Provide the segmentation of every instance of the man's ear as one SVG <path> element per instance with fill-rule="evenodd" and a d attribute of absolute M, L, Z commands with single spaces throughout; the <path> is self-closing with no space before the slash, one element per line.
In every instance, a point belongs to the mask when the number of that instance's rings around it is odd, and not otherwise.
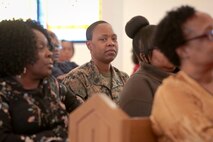
<path fill-rule="evenodd" d="M 189 54 L 188 56 L 188 50 L 187 46 L 183 46 L 185 45 L 178 47 L 176 50 L 176 52 L 181 59 L 188 58 Z"/>
<path fill-rule="evenodd" d="M 91 41 L 89 40 L 87 41 L 86 42 L 87 47 L 90 51 L 91 49 Z"/>

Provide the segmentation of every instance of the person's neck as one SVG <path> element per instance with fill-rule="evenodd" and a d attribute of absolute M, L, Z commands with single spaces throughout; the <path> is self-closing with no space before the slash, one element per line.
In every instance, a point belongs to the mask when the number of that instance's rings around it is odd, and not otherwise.
<path fill-rule="evenodd" d="M 204 88 L 209 92 L 212 94 L 213 94 L 213 68 L 211 67 L 203 67 L 200 65 L 198 66 L 191 67 L 189 66 L 181 67 L 181 71 L 182 70 L 185 72 L 191 77 L 195 80 Z"/>
<path fill-rule="evenodd" d="M 198 82 L 202 84 L 208 84 L 212 82 L 213 82 L 213 68 L 211 67 L 203 67 L 200 65 L 198 66 L 181 66 L 181 70 L 183 70 L 185 72 L 191 77 Z"/>
<path fill-rule="evenodd" d="M 100 62 L 96 60 L 93 60 L 94 63 L 97 67 L 100 73 L 109 73 L 110 71 L 110 65 L 111 67 L 110 63 L 108 64 Z"/>
<path fill-rule="evenodd" d="M 24 74 L 20 76 L 16 76 L 16 80 L 21 83 L 24 89 L 28 89 L 28 90 L 32 89 L 36 89 L 39 85 L 40 81 L 39 79 L 36 79 L 31 76 L 27 74 Z"/>

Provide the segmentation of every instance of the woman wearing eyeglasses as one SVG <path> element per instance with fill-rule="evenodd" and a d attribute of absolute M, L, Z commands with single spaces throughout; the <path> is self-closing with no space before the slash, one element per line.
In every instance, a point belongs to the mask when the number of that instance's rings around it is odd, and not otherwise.
<path fill-rule="evenodd" d="M 171 11 L 160 21 L 155 36 L 154 44 L 165 54 L 172 63 L 180 67 L 181 71 L 175 75 L 171 76 L 164 80 L 162 85 L 158 89 L 154 99 L 153 109 L 151 115 L 151 119 L 153 124 L 153 128 L 159 139 L 159 142 L 213 142 L 213 29 L 213 18 L 207 14 L 196 10 L 192 7 L 188 6 L 183 6 Z"/>

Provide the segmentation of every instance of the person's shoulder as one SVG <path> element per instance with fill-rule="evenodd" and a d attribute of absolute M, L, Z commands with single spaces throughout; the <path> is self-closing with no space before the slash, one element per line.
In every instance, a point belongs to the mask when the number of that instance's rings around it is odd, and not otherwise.
<path fill-rule="evenodd" d="M 88 75 L 91 71 L 90 66 L 89 68 L 89 63 L 86 63 L 82 65 L 75 68 L 69 72 L 66 76 L 66 77 L 75 76 Z"/>
<path fill-rule="evenodd" d="M 178 73 L 176 74 L 172 74 L 170 75 L 162 81 L 162 85 L 160 86 L 171 87 L 175 87 L 180 85 L 181 83 L 182 85 L 182 80 L 180 78 L 180 74 Z"/>
<path fill-rule="evenodd" d="M 130 78 L 131 78 L 135 80 L 146 80 L 150 77 L 148 76 L 147 75 L 147 71 L 146 73 L 143 69 L 139 68 L 136 72 L 131 75 Z"/>
<path fill-rule="evenodd" d="M 116 73 L 125 78 L 129 78 L 129 76 L 126 72 L 122 71 L 117 68 L 113 66 L 112 67 L 112 68 L 115 72 Z"/>
<path fill-rule="evenodd" d="M 158 88 L 156 92 L 156 96 L 160 96 L 163 97 L 163 96 L 165 97 L 172 94 L 174 95 L 175 93 L 179 92 L 185 87 L 183 81 L 178 77 L 181 75 L 177 74 L 173 74 L 175 75 L 171 75 L 163 80 L 161 85 Z"/>
<path fill-rule="evenodd" d="M 45 84 L 49 83 L 50 85 L 50 87 L 57 87 L 58 89 L 59 84 L 58 80 L 52 75 L 49 76 L 43 79 L 43 84 Z"/>
<path fill-rule="evenodd" d="M 13 87 L 17 87 L 16 88 L 19 86 L 21 85 L 16 81 L 16 79 L 15 78 L 10 76 L 5 76 L 7 77 L 0 77 L 0 90 L 3 90 L 8 91 L 12 89 Z"/>
<path fill-rule="evenodd" d="M 69 60 L 69 64 L 72 65 L 79 66 L 76 62 L 70 61 Z"/>
<path fill-rule="evenodd" d="M 79 65 L 74 62 L 70 61 L 65 61 L 61 63 L 72 67 L 78 67 Z"/>
<path fill-rule="evenodd" d="M 142 84 L 140 83 L 145 84 L 149 84 L 149 79 L 146 77 L 147 76 L 142 73 L 138 72 L 133 74 L 129 77 L 127 84 L 129 82 L 130 82 L 134 84 L 139 84 L 137 83 Z"/>

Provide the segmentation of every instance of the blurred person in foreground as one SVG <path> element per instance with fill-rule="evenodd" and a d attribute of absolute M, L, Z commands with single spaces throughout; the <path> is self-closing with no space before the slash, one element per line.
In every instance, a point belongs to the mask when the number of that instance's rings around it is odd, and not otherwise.
<path fill-rule="evenodd" d="M 111 25 L 104 21 L 96 21 L 89 26 L 86 31 L 86 36 L 87 40 L 86 44 L 91 54 L 91 60 L 83 65 L 76 68 L 67 74 L 63 81 L 69 87 L 84 100 L 86 100 L 93 95 L 100 93 L 106 94 L 109 97 L 117 104 L 120 98 L 119 94 L 121 91 L 129 76 L 125 73 L 112 66 L 111 63 L 117 55 L 118 51 L 118 47 L 117 36 L 114 32 Z"/>
<path fill-rule="evenodd" d="M 173 64 L 180 67 L 181 70 L 175 75 L 171 76 L 164 80 L 162 84 L 158 89 L 155 96 L 151 116 L 154 131 L 157 135 L 160 142 L 213 142 L 213 18 L 206 13 L 196 10 L 190 6 L 181 6 L 168 12 L 164 18 L 160 22 L 156 31 L 154 41 L 154 45 L 158 47 Z"/>
<path fill-rule="evenodd" d="M 125 27 L 126 34 L 132 39 L 133 51 L 137 57 L 139 61 L 140 65 L 139 69 L 133 74 L 127 82 L 123 89 L 121 93 L 121 98 L 119 104 L 122 109 L 128 114 L 133 117 L 140 116 L 150 116 L 154 97 L 154 95 L 158 87 L 162 82 L 163 79 L 167 77 L 173 72 L 175 71 L 175 66 L 169 62 L 167 58 L 157 49 L 151 46 L 153 34 L 156 28 L 156 25 L 150 25 L 148 20 L 142 16 L 135 16 L 128 21 Z"/>
<path fill-rule="evenodd" d="M 64 142 L 67 140 L 68 116 L 70 112 L 71 112 L 80 105 L 74 94 L 67 88 L 63 85 L 57 82 L 55 78 L 51 76 L 53 66 L 52 53 L 50 50 L 52 47 L 46 30 L 41 27 L 37 22 L 30 20 L 25 21 L 21 20 L 4 20 L 0 22 L 0 98 L 0 141 L 3 142 L 58 142 Z"/>

